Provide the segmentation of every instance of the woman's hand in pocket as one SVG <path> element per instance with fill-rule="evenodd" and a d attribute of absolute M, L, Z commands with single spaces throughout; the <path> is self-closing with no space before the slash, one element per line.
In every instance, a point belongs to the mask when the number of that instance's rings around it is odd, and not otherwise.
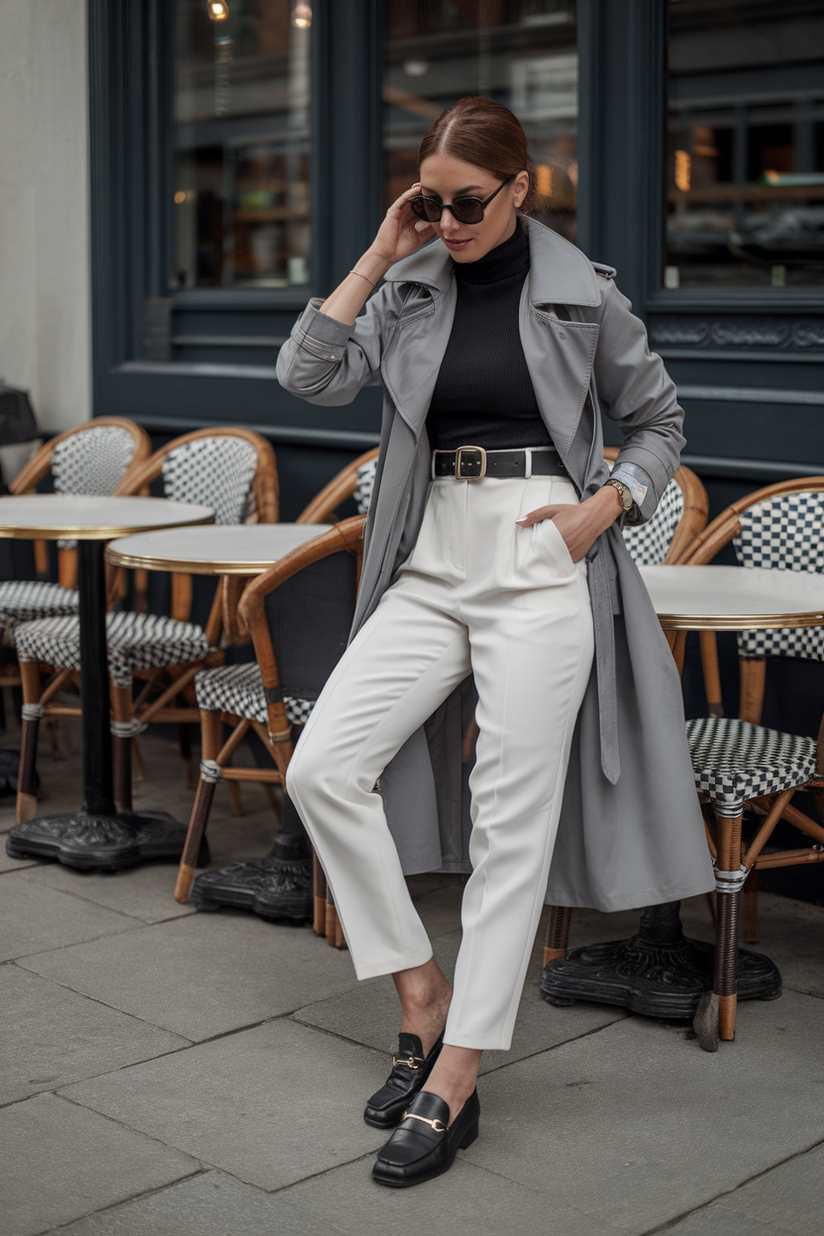
<path fill-rule="evenodd" d="M 582 560 L 602 531 L 608 528 L 622 512 L 622 504 L 617 490 L 612 486 L 604 486 L 591 497 L 578 505 L 562 504 L 552 504 L 538 508 L 516 522 L 523 527 L 527 527 L 551 518 L 566 544 L 573 562 Z"/>

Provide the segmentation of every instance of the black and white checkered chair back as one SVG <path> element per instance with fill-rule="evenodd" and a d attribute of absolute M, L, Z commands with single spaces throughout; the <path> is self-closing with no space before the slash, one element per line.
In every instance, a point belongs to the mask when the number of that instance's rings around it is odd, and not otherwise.
<path fill-rule="evenodd" d="M 175 501 L 208 506 L 215 510 L 215 523 L 229 525 L 247 522 L 254 516 L 256 508 L 254 480 L 258 464 L 257 452 L 251 442 L 239 437 L 215 436 L 194 439 L 170 450 L 163 459 L 161 471 L 164 496 Z"/>
<path fill-rule="evenodd" d="M 734 550 L 740 566 L 820 573 L 824 572 L 824 492 L 802 491 L 765 500 L 746 509 L 739 517 L 740 531 L 733 539 Z M 824 627 L 741 632 L 738 637 L 739 654 L 743 657 L 794 657 L 803 659 L 824 660 Z"/>
<path fill-rule="evenodd" d="M 377 468 L 377 456 L 359 467 L 357 473 L 357 482 L 353 496 L 357 506 L 358 514 L 368 514 L 372 498 Z"/>
<path fill-rule="evenodd" d="M 91 426 L 71 435 L 55 445 L 51 458 L 51 468 L 54 490 L 59 493 L 106 496 L 111 494 L 123 478 L 133 459 L 137 444 L 131 433 L 122 426 Z"/>
<path fill-rule="evenodd" d="M 634 561 L 640 565 L 659 565 L 663 563 L 679 523 L 684 513 L 684 495 L 676 479 L 671 479 L 652 518 L 644 524 L 636 526 L 625 526 L 622 531 L 625 542 Z"/>
<path fill-rule="evenodd" d="M 357 564 L 354 554 L 340 550 L 302 569 L 272 591 L 265 599 L 267 621 L 283 694 L 307 702 L 315 701 L 346 647 L 354 615 L 357 591 Z"/>

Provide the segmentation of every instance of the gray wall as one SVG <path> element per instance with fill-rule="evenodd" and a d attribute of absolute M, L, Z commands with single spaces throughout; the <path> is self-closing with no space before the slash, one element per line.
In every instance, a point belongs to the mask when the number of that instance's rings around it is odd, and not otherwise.
<path fill-rule="evenodd" d="M 88 209 L 87 0 L 0 0 L 0 309 L 0 374 L 10 383 L 28 389 L 41 427 L 56 432 L 86 420 L 91 414 Z"/>

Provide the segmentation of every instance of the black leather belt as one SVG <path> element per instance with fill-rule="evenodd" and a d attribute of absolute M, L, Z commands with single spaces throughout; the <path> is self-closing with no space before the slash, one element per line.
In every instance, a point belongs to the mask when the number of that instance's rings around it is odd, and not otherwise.
<path fill-rule="evenodd" d="M 433 450 L 432 477 L 454 477 L 460 480 L 477 480 L 485 477 L 508 478 L 557 475 L 566 477 L 567 473 L 555 449 L 543 448 L 487 451 L 480 447 L 468 445 L 453 451 Z"/>

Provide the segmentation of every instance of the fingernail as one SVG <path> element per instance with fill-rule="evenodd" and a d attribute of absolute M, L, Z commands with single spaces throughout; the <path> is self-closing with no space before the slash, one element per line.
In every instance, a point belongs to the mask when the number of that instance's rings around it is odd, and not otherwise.
<path fill-rule="evenodd" d="M 520 526 L 528 526 L 528 522 L 526 518 L 522 519 L 519 519 L 514 522 Z"/>

